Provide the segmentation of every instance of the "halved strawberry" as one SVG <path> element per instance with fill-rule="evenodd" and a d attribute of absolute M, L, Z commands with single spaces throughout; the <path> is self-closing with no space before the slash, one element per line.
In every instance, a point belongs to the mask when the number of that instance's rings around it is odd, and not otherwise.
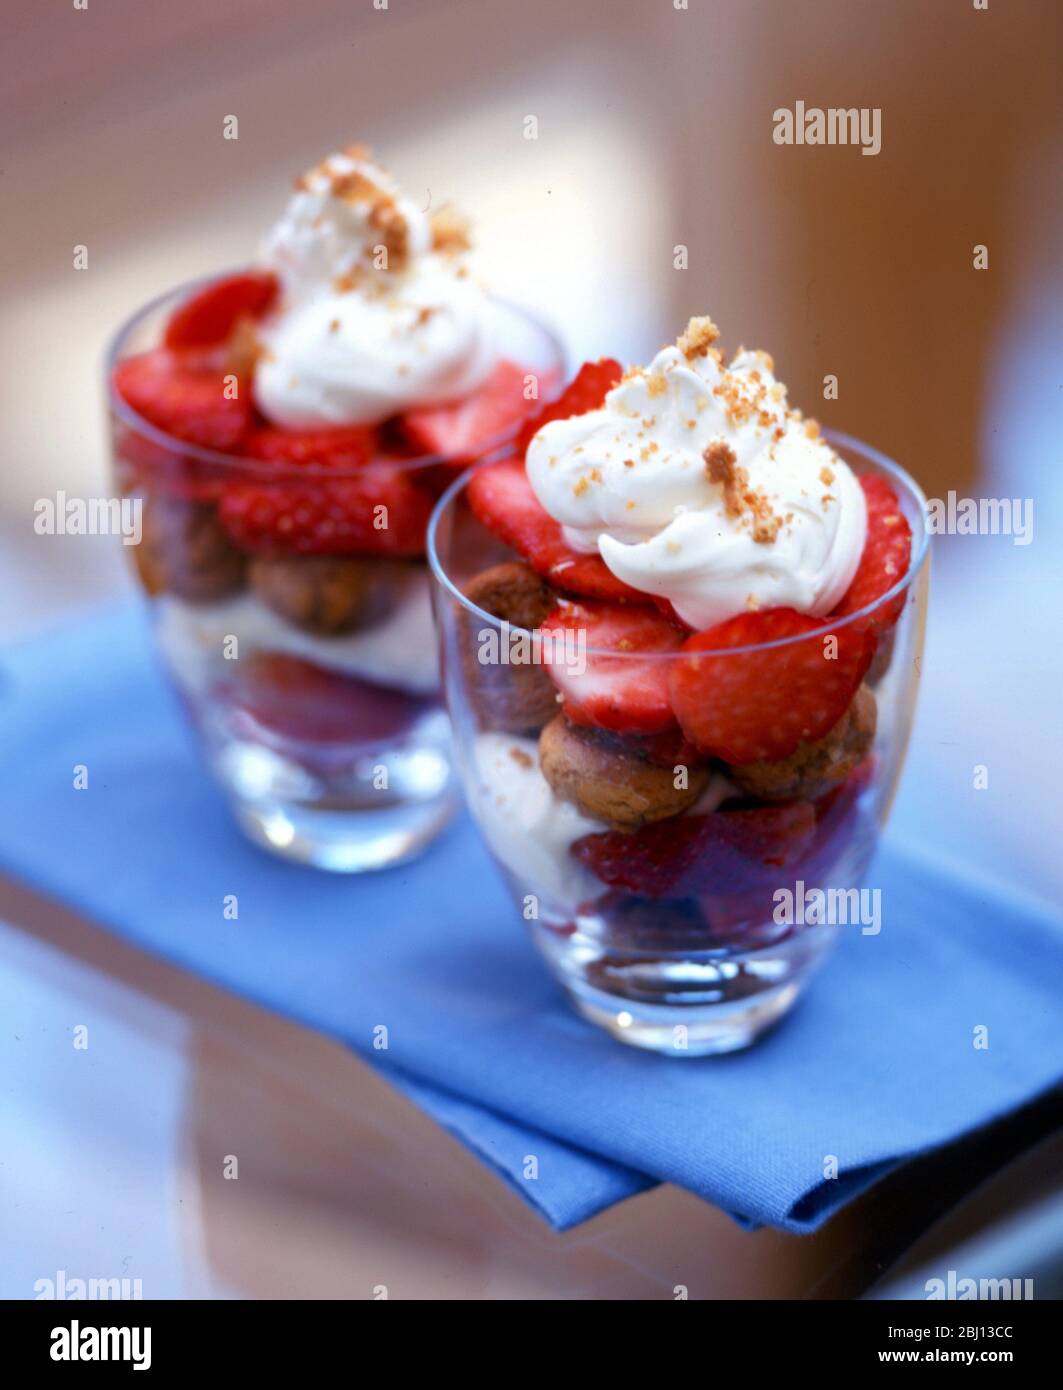
<path fill-rule="evenodd" d="M 675 720 L 668 693 L 668 661 L 658 654 L 678 650 L 685 636 L 654 608 L 602 602 L 571 602 L 565 599 L 542 624 L 543 634 L 555 634 L 557 660 L 549 660 L 549 673 L 563 695 L 563 711 L 573 723 L 626 734 L 653 735 L 674 728 Z M 593 654 L 594 648 L 617 652 L 616 656 Z M 571 651 L 577 659 L 568 662 L 561 654 Z M 550 646 L 544 646 L 544 660 L 551 656 Z"/>
<path fill-rule="evenodd" d="M 671 665 L 671 701 L 683 732 L 705 752 L 732 764 L 788 757 L 800 743 L 821 737 L 837 722 L 850 703 L 873 656 L 875 637 L 863 628 L 841 627 L 835 632 L 820 631 L 824 621 L 786 608 L 741 614 L 685 641 L 682 658 Z M 783 645 L 747 652 L 734 649 L 791 638 Z"/>
<path fill-rule="evenodd" d="M 407 730 L 409 722 L 428 707 L 429 701 L 321 668 L 301 659 L 280 653 L 256 653 L 239 665 L 246 666 L 232 692 L 232 702 L 247 712 L 261 725 L 282 736 L 308 742 L 353 742 L 390 738 Z"/>
<path fill-rule="evenodd" d="M 549 403 L 527 421 L 518 436 L 517 446 L 522 456 L 534 434 L 547 422 L 586 413 L 601 406 L 608 391 L 619 382 L 623 370 L 620 363 L 612 359 L 604 358 L 594 362 L 584 363 L 569 384 L 557 399 Z"/>
<path fill-rule="evenodd" d="M 560 524 L 547 513 L 538 500 L 527 477 L 522 459 L 515 456 L 483 467 L 474 474 L 468 485 L 468 501 L 476 517 L 501 540 L 521 554 L 539 574 L 558 587 L 591 597 L 628 599 L 649 605 L 653 600 L 626 585 L 611 573 L 599 556 L 579 554 L 563 540 Z"/>
<path fill-rule="evenodd" d="M 226 486 L 219 504 L 219 518 L 236 545 L 255 554 L 316 554 L 373 553 L 404 556 L 423 555 L 426 528 L 433 504 L 430 494 L 420 488 L 408 472 L 380 460 L 365 466 L 355 475 L 331 480 L 324 478 L 245 482 Z"/>
<path fill-rule="evenodd" d="M 246 452 L 249 456 L 280 464 L 317 469 L 359 469 L 373 460 L 377 445 L 375 430 L 367 426 L 349 426 L 345 427 L 297 431 L 269 427 L 256 430 L 248 440 Z"/>
<path fill-rule="evenodd" d="M 652 898 L 686 898 L 706 894 L 740 894 L 777 884 L 787 869 L 800 862 L 814 840 L 817 819 L 812 803 L 801 801 L 783 805 L 674 817 L 645 826 L 634 832 L 609 831 L 584 836 L 573 844 L 572 853 L 605 883 Z"/>
<path fill-rule="evenodd" d="M 859 478 L 867 504 L 867 534 L 859 565 L 853 581 L 831 616 L 843 617 L 856 612 L 881 597 L 906 573 L 910 562 L 912 534 L 910 524 L 901 509 L 895 492 L 886 480 L 876 475 L 865 475 Z M 887 629 L 896 622 L 904 606 L 905 595 L 902 591 L 869 617 L 869 624 L 877 630 Z"/>
<path fill-rule="evenodd" d="M 436 455 L 458 462 L 470 462 L 483 455 L 488 447 L 502 442 L 528 413 L 533 403 L 524 398 L 526 369 L 503 359 L 479 388 L 464 399 L 448 405 L 406 412 L 399 420 L 404 432 L 420 452 Z"/>
<path fill-rule="evenodd" d="M 254 318 L 262 316 L 274 302 L 279 288 L 277 277 L 271 271 L 251 270 L 231 276 L 207 286 L 174 311 L 165 329 L 164 346 L 171 349 L 189 349 L 215 346 L 227 341 L 238 320 L 245 315 Z"/>
<path fill-rule="evenodd" d="M 237 451 L 245 440 L 252 418 L 251 406 L 246 392 L 241 392 L 238 399 L 228 399 L 225 388 L 224 372 L 188 366 L 178 355 L 158 348 L 118 362 L 113 374 L 113 387 L 133 410 L 159 429 L 187 443 L 225 452 Z"/>

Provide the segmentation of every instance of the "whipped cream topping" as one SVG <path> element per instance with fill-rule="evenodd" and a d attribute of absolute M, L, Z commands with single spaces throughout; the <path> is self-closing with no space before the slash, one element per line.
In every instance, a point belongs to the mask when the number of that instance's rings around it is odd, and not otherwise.
<path fill-rule="evenodd" d="M 360 148 L 330 156 L 301 179 L 285 213 L 263 242 L 261 262 L 280 277 L 281 305 L 258 330 L 263 351 L 256 366 L 254 389 L 257 405 L 272 422 L 292 429 L 377 423 L 409 407 L 438 405 L 470 393 L 485 379 L 495 362 L 492 304 L 469 276 L 459 256 L 467 245 L 457 219 L 443 211 L 431 221 Z"/>
<path fill-rule="evenodd" d="M 628 371 L 599 409 L 544 425 L 531 441 L 526 456 L 527 475 L 541 504 L 562 526 L 565 540 L 580 553 L 598 553 L 610 571 L 633 588 L 669 599 L 684 622 L 701 631 L 746 610 L 783 606 L 817 617 L 829 613 L 847 590 L 860 560 L 867 528 L 865 497 L 853 473 L 820 436 L 817 424 L 788 408 L 785 387 L 775 379 L 768 354 L 740 349 L 728 367 L 713 344 L 718 332 L 709 319 L 693 319 L 676 347 L 662 349 L 647 368 Z"/>

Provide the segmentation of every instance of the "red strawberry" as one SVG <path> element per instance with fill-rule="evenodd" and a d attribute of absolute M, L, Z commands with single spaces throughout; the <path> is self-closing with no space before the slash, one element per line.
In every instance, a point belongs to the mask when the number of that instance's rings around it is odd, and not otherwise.
<path fill-rule="evenodd" d="M 164 346 L 171 349 L 199 348 L 220 345 L 228 339 L 238 320 L 245 315 L 255 318 L 262 316 L 273 303 L 279 288 L 276 276 L 271 271 L 252 271 L 239 273 L 209 285 L 179 307 L 172 315 L 165 330 Z"/>
<path fill-rule="evenodd" d="M 586 413 L 601 406 L 608 391 L 619 382 L 622 375 L 622 366 L 613 359 L 603 358 L 596 362 L 584 363 L 570 383 L 557 399 L 549 403 L 526 422 L 518 437 L 517 444 L 522 456 L 534 434 L 547 422 Z"/>
<path fill-rule="evenodd" d="M 687 639 L 683 658 L 671 664 L 671 694 L 674 710 L 685 735 L 705 752 L 732 764 L 788 757 L 802 741 L 814 740 L 827 733 L 848 707 L 872 658 L 875 642 L 872 633 L 851 626 L 752 652 L 736 652 L 738 648 L 811 634 L 822 628 L 822 620 L 784 608 L 745 613 Z"/>
<path fill-rule="evenodd" d="M 445 406 L 409 411 L 399 420 L 403 430 L 420 452 L 441 456 L 453 461 L 470 462 L 505 440 L 527 414 L 531 404 L 524 396 L 525 369 L 509 361 L 500 361 L 488 379 L 475 391 L 464 399 Z"/>
<path fill-rule="evenodd" d="M 580 674 L 573 668 L 577 663 L 550 663 L 549 673 L 563 695 L 563 710 L 572 722 L 626 734 L 654 735 L 673 728 L 675 720 L 668 695 L 668 661 L 658 654 L 679 649 L 684 635 L 654 608 L 602 602 L 575 603 L 565 600 L 542 623 L 542 633 L 557 633 L 560 640 L 566 631 L 580 635 L 587 649 L 599 648 L 617 652 L 616 657 L 585 653 L 586 669 Z"/>
<path fill-rule="evenodd" d="M 846 593 L 831 616 L 847 616 L 876 601 L 904 576 L 910 563 L 912 535 L 910 525 L 901 509 L 895 492 L 886 480 L 876 475 L 863 475 L 859 480 L 867 502 L 868 523 L 866 540 L 857 571 Z M 877 630 L 888 628 L 896 622 L 904 606 L 905 596 L 903 591 L 869 617 L 869 624 Z"/>
<path fill-rule="evenodd" d="M 296 466 L 311 469 L 359 469 L 372 460 L 376 451 L 376 434 L 372 428 L 365 426 L 350 426 L 339 428 L 293 431 L 277 428 L 264 428 L 255 431 L 248 441 L 246 452 L 249 456 L 287 466 Z"/>
<path fill-rule="evenodd" d="M 251 422 L 251 407 L 245 391 L 236 399 L 227 398 L 223 371 L 191 366 L 181 361 L 180 356 L 161 348 L 125 359 L 116 366 L 113 376 L 114 389 L 132 409 L 157 428 L 187 443 L 222 451 L 236 451 L 243 443 Z"/>
<path fill-rule="evenodd" d="M 524 556 L 538 573 L 558 587 L 592 597 L 633 599 L 644 604 L 652 600 L 623 583 L 609 571 L 598 555 L 581 555 L 566 544 L 562 536 L 560 524 L 550 517 L 538 500 L 527 477 L 522 460 L 515 456 L 477 470 L 468 484 L 468 501 L 476 517 L 500 539 Z"/>
<path fill-rule="evenodd" d="M 254 553 L 295 554 L 378 553 L 392 555 L 422 555 L 426 528 L 432 505 L 431 496 L 412 479 L 408 472 L 381 461 L 366 465 L 356 475 L 329 480 L 321 477 L 274 482 L 247 482 L 226 486 L 219 507 L 220 520 L 236 545 Z"/>
<path fill-rule="evenodd" d="M 604 882 L 652 898 L 685 898 L 706 894 L 725 895 L 745 893 L 777 884 L 787 869 L 799 862 L 812 842 L 816 826 L 815 808 L 808 802 L 795 802 L 783 805 L 668 818 L 630 833 L 610 831 L 583 836 L 572 845 L 572 853 Z"/>
<path fill-rule="evenodd" d="M 391 738 L 406 731 L 411 721 L 427 708 L 430 701 L 329 671 L 295 657 L 279 653 L 262 653 L 251 656 L 235 690 L 235 702 L 263 726 L 282 736 L 308 742 L 353 742 Z"/>

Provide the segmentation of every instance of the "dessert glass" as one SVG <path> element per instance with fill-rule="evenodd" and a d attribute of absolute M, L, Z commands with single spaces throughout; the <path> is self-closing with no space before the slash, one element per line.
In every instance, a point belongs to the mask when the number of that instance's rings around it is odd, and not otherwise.
<path fill-rule="evenodd" d="M 700 806 L 635 831 L 592 835 L 575 808 L 555 799 L 533 762 L 535 745 L 498 727 L 499 692 L 525 678 L 529 650 L 532 664 L 545 657 L 534 635 L 508 626 L 469 600 L 463 590 L 485 568 L 518 558 L 473 516 L 466 497 L 472 469 L 442 495 L 429 526 L 429 553 L 446 694 L 467 801 L 542 956 L 578 1012 L 627 1044 L 681 1058 L 744 1049 L 788 1011 L 843 929 L 874 934 L 851 890 L 860 890 L 898 784 L 914 713 L 925 624 L 928 584 L 928 538 L 923 492 L 902 469 L 874 449 L 839 433 L 825 431 L 829 444 L 857 475 L 878 474 L 891 484 L 913 532 L 909 569 L 878 601 L 844 618 L 825 618 L 813 633 L 719 653 L 718 662 L 749 662 L 773 650 L 771 670 L 782 672 L 797 649 L 834 635 L 844 650 L 860 629 L 878 631 L 876 654 L 863 678 L 877 701 L 877 729 L 869 752 L 843 784 L 812 800 L 760 802 L 756 796 L 733 794 L 691 830 Z M 599 652 L 586 648 L 587 669 L 615 670 L 626 662 L 663 663 L 670 677 L 693 658 L 681 652 Z M 631 864 L 650 862 L 650 893 L 632 886 Z M 668 857 L 674 850 L 681 860 L 669 887 Z M 482 652 L 510 652 L 509 661 L 482 660 Z M 811 908 L 816 889 L 825 894 L 823 911 Z"/>
<path fill-rule="evenodd" d="M 372 476 L 373 463 L 344 470 L 242 457 L 188 444 L 143 419 L 114 389 L 114 369 L 126 359 L 157 345 L 172 311 L 199 290 L 228 276 L 212 276 L 172 291 L 144 307 L 119 329 L 107 354 L 106 372 L 114 475 L 120 494 L 141 499 L 142 540 L 134 549 L 137 573 L 148 596 L 160 653 L 240 826 L 257 844 L 290 859 L 333 871 L 356 872 L 404 862 L 424 848 L 450 821 L 458 801 L 451 761 L 449 725 L 441 701 L 427 569 L 419 542 L 396 558 L 375 553 L 288 557 L 273 566 L 242 552 L 218 522 L 218 504 L 236 489 L 250 487 L 284 504 Z M 561 380 L 562 350 L 549 330 L 515 306 L 493 300 L 499 354 L 537 375 L 544 400 Z M 381 469 L 415 499 L 423 527 L 435 500 L 469 459 L 416 454 L 398 446 L 380 459 Z M 337 630 L 336 611 L 360 607 L 356 630 Z M 517 426 L 477 443 L 476 456 L 494 450 Z"/>

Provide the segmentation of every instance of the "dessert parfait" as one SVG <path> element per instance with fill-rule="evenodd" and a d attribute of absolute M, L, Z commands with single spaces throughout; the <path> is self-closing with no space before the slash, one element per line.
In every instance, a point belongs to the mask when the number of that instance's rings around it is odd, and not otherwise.
<path fill-rule="evenodd" d="M 461 468 L 505 441 L 560 381 L 560 359 L 554 338 L 527 316 L 489 297 L 469 272 L 467 225 L 448 207 L 423 212 L 359 146 L 307 172 L 251 268 L 173 292 L 140 313 L 119 333 L 109 365 L 114 454 L 119 487 L 142 504 L 142 540 L 134 551 L 140 583 L 151 598 L 158 642 L 241 822 L 257 841 L 289 856 L 341 871 L 376 867 L 411 855 L 443 826 L 454 804 L 447 721 L 441 706 L 425 553 L 425 530 L 435 499 Z"/>
<path fill-rule="evenodd" d="M 680 1056 L 742 1048 L 784 1014 L 840 929 L 872 936 L 882 925 L 862 913 L 861 885 L 900 770 L 912 713 L 925 606 L 923 501 L 917 486 L 883 456 L 842 436 L 828 436 L 790 405 L 768 354 L 740 349 L 726 362 L 710 318 L 697 318 L 646 367 L 625 371 L 613 360 L 585 365 L 562 395 L 525 425 L 512 455 L 484 465 L 453 485 L 436 509 L 430 537 L 448 696 L 469 802 L 540 949 L 581 1012 L 629 1043 Z"/>

